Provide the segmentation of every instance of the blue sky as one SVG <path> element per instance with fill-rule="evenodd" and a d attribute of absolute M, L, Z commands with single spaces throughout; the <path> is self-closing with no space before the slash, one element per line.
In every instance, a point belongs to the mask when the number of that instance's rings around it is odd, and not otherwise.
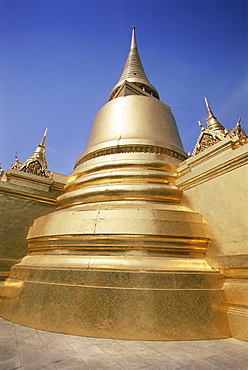
<path fill-rule="evenodd" d="M 242 0 L 0 0 L 0 161 L 5 170 L 9 168 L 16 151 L 21 161 L 25 161 L 32 153 L 41 140 L 45 127 L 49 127 L 46 148 L 47 161 L 49 170 L 69 175 L 77 158 L 84 150 L 94 117 L 98 111 L 108 100 L 110 91 L 120 77 L 129 49 L 132 25 L 136 26 L 136 33 L 139 52 L 147 77 L 159 92 L 161 101 L 169 105 L 175 117 L 186 152 L 192 151 L 199 133 L 198 120 L 205 124 L 206 114 L 203 96 L 207 95 L 212 110 L 223 126 L 230 130 L 236 124 L 238 114 L 242 117 L 242 126 L 248 133 L 248 111 L 247 107 L 248 86 L 247 0 Z"/>

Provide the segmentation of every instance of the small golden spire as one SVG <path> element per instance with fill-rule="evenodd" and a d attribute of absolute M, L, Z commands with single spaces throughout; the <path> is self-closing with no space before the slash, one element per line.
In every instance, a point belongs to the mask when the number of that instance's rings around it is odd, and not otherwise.
<path fill-rule="evenodd" d="M 41 176 L 47 177 L 51 177 L 51 173 L 47 170 L 47 165 L 45 153 L 45 144 L 48 130 L 47 126 L 44 133 L 40 143 L 36 149 L 33 153 L 25 162 L 22 166 L 20 170 L 28 173 L 35 174 Z"/>
<path fill-rule="evenodd" d="M 218 131 L 224 133 L 225 129 L 219 122 L 217 118 L 216 118 L 212 112 L 211 108 L 210 107 L 206 96 L 204 96 L 204 98 L 206 106 L 208 116 L 206 120 L 207 129 L 210 130 L 214 131 Z"/>
<path fill-rule="evenodd" d="M 208 101 L 206 96 L 204 96 L 204 98 L 205 102 L 208 115 L 208 118 L 213 117 L 214 117 L 214 116 L 209 105 Z"/>
<path fill-rule="evenodd" d="M 41 146 L 45 147 L 46 140 L 48 129 L 48 127 L 46 127 L 44 134 L 39 146 Z"/>

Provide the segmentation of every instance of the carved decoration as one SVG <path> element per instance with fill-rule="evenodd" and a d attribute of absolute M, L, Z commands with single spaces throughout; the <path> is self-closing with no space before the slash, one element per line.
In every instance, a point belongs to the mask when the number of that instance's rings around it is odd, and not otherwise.
<path fill-rule="evenodd" d="M 112 147 L 104 149 L 101 149 L 97 151 L 90 153 L 86 155 L 77 162 L 74 168 L 75 168 L 81 164 L 91 159 L 107 155 L 121 153 L 150 153 L 164 156 L 168 156 L 176 158 L 182 161 L 186 159 L 186 157 L 178 153 L 163 147 L 160 147 L 148 145 L 120 145 L 118 146 Z"/>
<path fill-rule="evenodd" d="M 23 163 L 20 162 L 18 157 L 16 152 L 15 155 L 15 162 L 12 162 L 10 167 L 12 168 L 10 169 L 20 170 L 23 164 Z"/>
<path fill-rule="evenodd" d="M 238 121 L 235 127 L 236 128 L 234 128 L 229 132 L 229 136 L 231 137 L 238 136 L 239 140 L 245 142 L 247 141 L 248 137 L 245 132 L 242 128 L 240 122 L 241 122 L 241 118 L 239 115 L 238 118 L 239 116 Z"/>
<path fill-rule="evenodd" d="M 239 140 L 239 145 L 242 145 L 248 142 L 248 138 L 245 132 L 241 127 L 241 118 L 242 117 L 238 116 L 239 118 L 237 123 L 235 127 L 230 131 L 226 130 L 225 128 L 224 132 L 211 130 L 207 128 L 204 128 L 200 122 L 199 120 L 197 124 L 201 127 L 201 132 L 198 138 L 193 151 L 192 156 L 196 155 L 201 152 L 227 137 L 228 137 L 232 138 L 237 136 Z"/>
<path fill-rule="evenodd" d="M 36 161 L 31 161 L 23 165 L 20 170 L 24 172 L 32 174 L 49 178 L 51 177 L 51 172 L 46 169 L 40 162 L 39 160 L 34 160 Z"/>
<path fill-rule="evenodd" d="M 220 141 L 220 139 L 212 135 L 207 133 L 204 133 L 199 136 L 201 136 L 198 142 L 195 147 L 194 151 L 192 155 L 195 155 L 201 152 L 210 147 L 216 143 Z"/>
<path fill-rule="evenodd" d="M 25 162 L 26 163 L 21 163 L 18 157 L 16 152 L 15 157 L 15 162 L 11 164 L 11 169 L 13 169 L 21 171 L 39 176 L 50 178 L 52 178 L 52 172 L 48 171 L 47 168 L 47 164 L 45 154 L 45 144 L 48 128 L 46 128 L 42 139 L 36 150 L 33 153 Z"/>

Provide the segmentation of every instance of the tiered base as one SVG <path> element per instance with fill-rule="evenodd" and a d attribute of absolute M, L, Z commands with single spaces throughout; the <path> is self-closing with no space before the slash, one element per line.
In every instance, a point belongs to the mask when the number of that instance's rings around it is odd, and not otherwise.
<path fill-rule="evenodd" d="M 30 327 L 57 332 L 86 336 L 138 340 L 186 340 L 224 338 L 231 336 L 226 314 L 227 308 L 225 294 L 222 289 L 223 279 L 221 274 L 211 269 L 204 260 L 187 258 L 152 258 L 92 256 L 65 256 L 26 256 L 21 263 L 13 267 L 9 278 L 5 283 L 1 308 L 1 313 L 4 318 Z"/>

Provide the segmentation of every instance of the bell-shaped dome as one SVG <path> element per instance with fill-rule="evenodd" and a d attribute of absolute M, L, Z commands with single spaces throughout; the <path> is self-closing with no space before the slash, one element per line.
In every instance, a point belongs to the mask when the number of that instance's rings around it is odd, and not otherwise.
<path fill-rule="evenodd" d="M 108 102 L 98 113 L 95 118 L 90 134 L 86 148 L 84 152 L 77 161 L 76 166 L 81 162 L 82 158 L 89 157 L 89 153 L 96 153 L 100 150 L 116 147 L 118 151 L 122 146 L 138 144 L 147 145 L 169 149 L 180 155 L 183 160 L 187 156 L 184 151 L 175 120 L 170 108 L 165 104 L 158 100 L 147 96 L 130 95 L 123 97 L 119 97 Z"/>

